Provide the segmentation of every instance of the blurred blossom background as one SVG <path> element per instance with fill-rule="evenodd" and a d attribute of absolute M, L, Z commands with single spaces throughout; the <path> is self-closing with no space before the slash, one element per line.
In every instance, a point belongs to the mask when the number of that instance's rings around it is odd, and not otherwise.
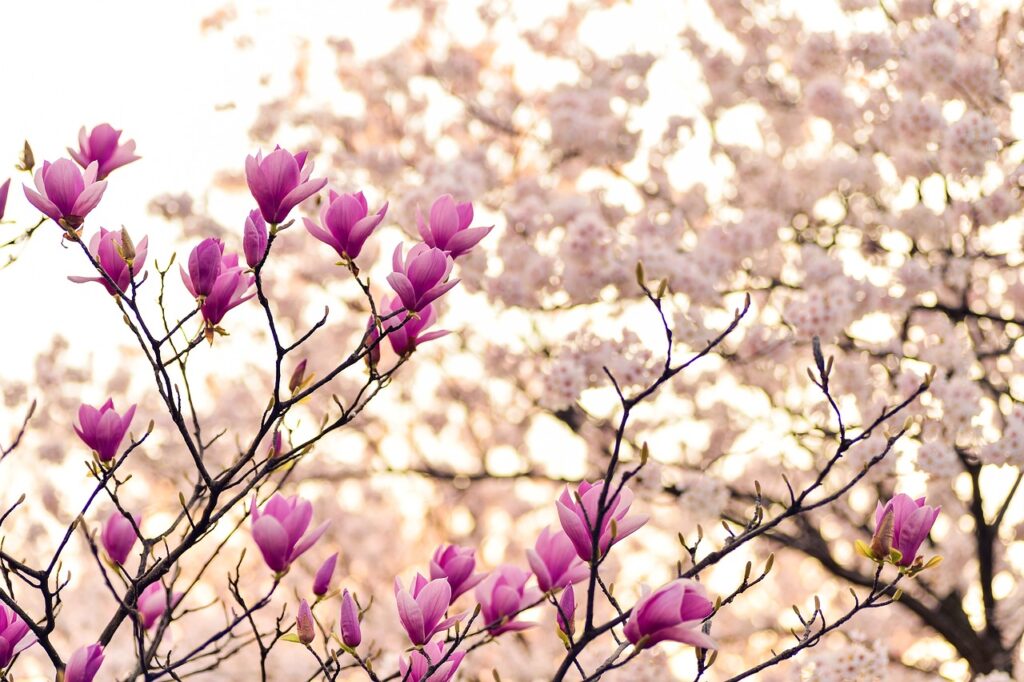
<path fill-rule="evenodd" d="M 663 585 L 688 558 L 676 533 L 721 547 L 728 535 L 721 521 L 747 518 L 756 480 L 770 501 L 786 499 L 782 471 L 797 484 L 811 480 L 835 444 L 827 406 L 805 375 L 813 335 L 835 359 L 837 396 L 856 428 L 936 368 L 936 389 L 903 415 L 916 417 L 905 438 L 840 504 L 739 550 L 701 577 L 713 596 L 734 590 L 748 560 L 758 566 L 778 552 L 771 578 L 715 617 L 720 657 L 706 679 L 726 680 L 786 645 L 797 622 L 790 607 L 821 600 L 834 614 L 849 606 L 849 588 L 871 572 L 852 544 L 871 535 L 875 503 L 896 491 L 926 495 L 944 508 L 927 551 L 946 560 L 906 589 L 920 609 L 899 605 L 865 614 L 809 652 L 753 678 L 761 680 L 1010 680 L 1019 668 L 1023 508 L 1014 496 L 1023 460 L 1019 338 L 1023 328 L 1019 200 L 1023 14 L 1018 3 L 824 0 L 445 0 L 140 3 L 21 2 L 0 9 L 5 101 L 0 120 L 0 180 L 14 176 L 0 242 L 37 221 L 14 167 L 26 139 L 40 162 L 66 155 L 82 127 L 108 122 L 136 141 L 141 160 L 116 171 L 88 224 L 149 236 L 145 311 L 157 315 L 158 268 L 178 257 L 167 276 L 165 305 L 174 317 L 192 308 L 176 269 L 200 238 L 219 237 L 237 251 L 251 200 L 243 160 L 258 149 L 308 149 L 332 188 L 364 191 L 372 210 L 389 200 L 388 217 L 357 262 L 381 295 L 395 244 L 416 236 L 415 214 L 444 192 L 475 205 L 475 224 L 497 227 L 456 269 L 462 283 L 445 299 L 437 326 L 453 333 L 420 348 L 391 385 L 351 426 L 318 442 L 285 489 L 313 500 L 316 519 L 333 521 L 327 535 L 285 579 L 282 605 L 300 592 L 325 557 L 341 552 L 337 582 L 376 601 L 363 626 L 393 668 L 404 643 L 393 606 L 392 581 L 425 571 L 435 547 L 445 542 L 476 546 L 483 567 L 520 563 L 542 527 L 558 523 L 553 501 L 564 485 L 604 473 L 618 402 L 601 369 L 608 366 L 623 386 L 638 387 L 657 376 L 666 346 L 659 319 L 635 283 L 638 260 L 652 282 L 666 277 L 677 358 L 701 350 L 753 292 L 752 315 L 729 342 L 638 409 L 626 458 L 648 441 L 652 459 L 633 487 L 650 524 L 623 542 L 609 563 L 618 596 L 632 604 L 643 585 Z M 26 493 L 36 511 L 16 514 L 4 525 L 5 549 L 42 557 L 85 502 L 87 451 L 71 430 L 79 403 L 139 404 L 134 433 L 153 420 L 154 433 L 134 457 L 122 498 L 153 533 L 174 516 L 191 465 L 155 395 L 150 371 L 103 289 L 66 280 L 89 267 L 47 222 L 1 271 L 0 443 L 16 432 L 32 399 L 39 405 L 20 449 L 0 464 L 0 508 Z M 348 353 L 366 327 L 367 305 L 332 252 L 307 234 L 299 220 L 276 241 L 268 291 L 290 337 L 331 313 L 304 356 L 317 374 Z M 225 433 L 211 455 L 223 463 L 248 442 L 272 385 L 273 353 L 258 305 L 233 310 L 224 336 L 190 356 L 193 393 L 207 433 Z M 538 627 L 473 652 L 460 667 L 461 680 L 542 680 L 562 654 L 550 610 L 537 609 Z M 169 646 L 185 648 L 224 622 L 224 577 L 248 545 L 245 576 L 270 581 L 245 528 L 231 536 L 241 508 L 206 541 L 227 543 L 191 600 L 196 613 L 169 628 Z M 73 575 L 57 637 L 70 649 L 112 610 L 84 542 L 64 557 Z M 609 680 L 693 680 L 694 649 L 671 644 L 651 650 Z M 327 395 L 305 402 L 288 419 L 289 440 L 308 438 L 332 404 Z M 887 440 L 880 431 L 839 463 L 840 476 L 855 476 Z M 36 647 L 19 662 L 18 681 L 50 680 L 47 660 Z M 202 679 L 252 680 L 252 662 L 240 656 Z M 131 663 L 131 648 L 111 646 L 104 674 L 113 679 Z M 978 517 L 998 520 L 987 561 L 979 560 Z M 280 650 L 270 657 L 271 679 L 294 679 L 294 658 Z M 344 403 L 360 386 L 359 366 L 330 385 Z M 101 505 L 84 519 L 94 531 L 110 511 Z M 300 215 L 318 214 L 312 199 Z"/>

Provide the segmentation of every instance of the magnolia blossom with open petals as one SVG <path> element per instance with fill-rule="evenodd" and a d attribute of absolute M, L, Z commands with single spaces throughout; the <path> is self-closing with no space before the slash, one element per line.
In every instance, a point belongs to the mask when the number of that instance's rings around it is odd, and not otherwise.
<path fill-rule="evenodd" d="M 526 549 L 527 559 L 537 579 L 538 587 L 545 592 L 579 582 L 589 576 L 589 568 L 578 555 L 573 544 L 565 532 L 561 531 L 551 532 L 550 527 L 545 527 L 540 534 L 533 549 Z"/>
<path fill-rule="evenodd" d="M 915 563 L 920 547 L 928 535 L 940 511 L 940 507 L 926 506 L 924 497 L 916 499 L 902 493 L 895 496 L 884 505 L 877 503 L 875 517 L 877 530 L 885 525 L 883 521 L 887 515 L 892 515 L 891 538 L 891 547 L 902 554 L 899 565 L 908 567 Z"/>
<path fill-rule="evenodd" d="M 179 268 L 183 282 L 192 295 L 197 298 L 208 296 L 212 290 L 218 276 L 225 267 L 237 266 L 238 257 L 235 253 L 233 260 L 224 256 L 224 244 L 220 239 L 206 238 L 194 247 L 189 256 L 187 272 L 181 265 Z"/>
<path fill-rule="evenodd" d="M 624 630 L 627 639 L 633 644 L 645 649 L 662 641 L 675 641 L 707 649 L 716 649 L 716 643 L 711 637 L 700 630 L 701 622 L 715 610 L 702 584 L 686 579 L 678 579 L 641 598 L 633 608 Z"/>
<path fill-rule="evenodd" d="M 476 564 L 474 548 L 452 545 L 442 545 L 436 549 L 430 563 L 430 575 L 432 579 L 446 578 L 452 589 L 451 600 L 453 602 L 460 596 L 474 587 L 485 577 L 485 573 L 474 573 Z"/>
<path fill-rule="evenodd" d="M 96 643 L 78 649 L 71 656 L 66 666 L 64 676 L 64 682 L 92 682 L 104 660 L 103 646 Z"/>
<path fill-rule="evenodd" d="M 444 615 L 451 602 L 451 588 L 447 580 L 443 578 L 429 581 L 421 575 L 417 573 L 408 590 L 404 589 L 399 578 L 395 577 L 394 590 L 400 620 L 414 646 L 428 643 L 436 633 L 445 630 L 461 619 L 464 613 L 445 619 Z"/>
<path fill-rule="evenodd" d="M 260 511 L 257 505 L 256 496 L 252 497 L 251 508 L 252 535 L 268 567 L 278 573 L 286 571 L 293 562 L 316 543 L 326 530 L 330 523 L 326 521 L 306 535 L 312 516 L 312 503 L 296 495 L 287 498 L 276 492 Z"/>
<path fill-rule="evenodd" d="M 0 670 L 9 666 L 14 656 L 26 649 L 36 642 L 36 637 L 32 635 L 26 622 L 10 608 L 4 604 L 0 604 Z"/>
<path fill-rule="evenodd" d="M 146 260 L 148 245 L 148 237 L 143 237 L 138 244 L 132 244 L 126 252 L 125 231 L 109 231 L 101 227 L 91 239 L 89 245 L 89 251 L 107 277 L 116 284 L 116 288 L 103 276 L 69 276 L 68 280 L 77 283 L 95 282 L 100 284 L 112 295 L 126 294 L 130 291 L 133 278 L 142 270 Z M 130 266 L 126 258 L 131 258 Z"/>
<path fill-rule="evenodd" d="M 456 204 L 452 196 L 446 193 L 435 200 L 430 210 L 429 223 L 425 221 L 417 208 L 416 216 L 418 231 L 426 244 L 446 252 L 454 259 L 466 254 L 492 230 L 494 226 L 480 227 L 470 227 L 473 217 L 473 205 L 468 202 Z"/>
<path fill-rule="evenodd" d="M 542 593 L 535 588 L 527 588 L 526 584 L 530 577 L 529 573 L 513 565 L 506 564 L 500 566 L 490 573 L 476 588 L 474 594 L 481 607 L 481 614 L 492 635 L 498 635 L 506 632 L 526 629 L 535 626 L 533 622 L 516 620 L 519 613 L 529 607 L 540 598 Z"/>
<path fill-rule="evenodd" d="M 238 264 L 238 254 L 231 254 L 224 257 L 224 264 L 211 289 L 201 306 L 201 313 L 208 326 L 214 326 L 219 325 L 226 313 L 256 296 L 255 291 L 249 292 L 255 282 L 255 275 L 244 273 Z"/>
<path fill-rule="evenodd" d="M 310 180 L 313 164 L 306 151 L 293 154 L 278 146 L 264 158 L 261 150 L 254 156 L 248 156 L 246 160 L 246 177 L 249 188 L 259 207 L 266 222 L 276 225 L 284 222 L 293 208 L 316 193 L 327 184 L 326 178 Z"/>
<path fill-rule="evenodd" d="M 168 599 L 167 591 L 160 582 L 154 582 L 142 591 L 138 599 L 138 608 L 142 618 L 143 627 L 148 630 L 157 623 L 169 607 L 173 609 L 183 597 L 183 593 L 173 592 Z"/>
<path fill-rule="evenodd" d="M 396 355 L 403 356 L 414 351 L 420 345 L 451 333 L 447 330 L 424 331 L 435 323 L 437 318 L 436 312 L 432 305 L 428 305 L 421 309 L 417 317 L 410 318 L 409 313 L 403 310 L 404 306 L 399 298 L 384 296 L 379 304 L 378 313 L 383 320 L 381 325 L 392 348 Z M 375 318 L 371 316 L 367 325 L 370 332 L 367 342 L 375 342 L 380 337 L 375 324 Z M 371 359 L 378 363 L 380 356 L 379 344 L 371 349 Z"/>
<path fill-rule="evenodd" d="M 577 501 L 566 487 L 556 503 L 559 518 L 563 529 L 568 536 L 580 558 L 589 562 L 593 554 L 592 531 L 598 516 L 599 501 L 604 485 L 603 481 L 592 484 L 583 480 L 578 487 L 578 492 L 581 502 Z M 627 515 L 633 500 L 633 494 L 628 487 L 623 487 L 619 493 L 606 501 L 606 510 L 600 525 L 599 542 L 600 554 L 604 555 L 613 544 L 631 534 L 645 524 L 648 519 L 647 515 Z M 615 520 L 615 533 L 612 532 L 612 520 Z"/>
<path fill-rule="evenodd" d="M 115 410 L 112 399 L 108 399 L 99 409 L 85 404 L 81 405 L 78 412 L 79 425 L 74 426 L 74 430 L 83 442 L 95 452 L 101 461 L 107 462 L 113 459 L 118 453 L 121 443 L 129 428 L 136 410 L 136 405 L 132 405 L 121 417 Z"/>
<path fill-rule="evenodd" d="M 26 197 L 30 203 L 50 218 L 59 223 L 63 220 L 68 227 L 76 228 L 82 224 L 85 218 L 98 204 L 106 188 L 106 181 L 97 180 L 98 165 L 95 161 L 89 164 L 83 174 L 72 160 L 62 158 L 52 163 L 44 161 L 43 166 L 34 176 L 35 189 L 30 189 L 27 185 L 23 186 Z"/>
<path fill-rule="evenodd" d="M 449 682 L 453 677 L 464 657 L 465 652 L 447 650 L 444 643 L 438 642 L 425 645 L 421 650 L 411 652 L 408 661 L 400 658 L 399 665 L 399 674 L 401 682 Z M 438 668 L 428 676 L 427 672 L 436 664 Z"/>
<path fill-rule="evenodd" d="M 98 176 L 101 180 L 114 170 L 142 158 L 134 154 L 136 143 L 132 140 L 120 142 L 121 131 L 115 129 L 108 124 L 104 123 L 94 127 L 88 134 L 84 125 L 79 132 L 79 150 L 68 148 L 69 153 L 78 164 L 86 168 L 93 162 L 98 163 Z"/>
<path fill-rule="evenodd" d="M 453 258 L 441 250 L 421 243 L 415 245 L 403 260 L 403 245 L 399 244 L 392 255 L 393 271 L 386 279 L 400 299 L 404 307 L 411 312 L 418 312 L 455 286 L 460 280 L 448 280 L 453 266 Z"/>
<path fill-rule="evenodd" d="M 303 219 L 307 231 L 316 238 L 332 247 L 342 259 L 353 260 L 358 256 L 366 240 L 383 219 L 388 207 L 387 201 L 376 213 L 370 214 L 366 200 L 362 192 L 351 194 L 339 194 L 331 189 L 327 203 L 323 203 L 319 216 L 320 225 L 308 218 Z"/>

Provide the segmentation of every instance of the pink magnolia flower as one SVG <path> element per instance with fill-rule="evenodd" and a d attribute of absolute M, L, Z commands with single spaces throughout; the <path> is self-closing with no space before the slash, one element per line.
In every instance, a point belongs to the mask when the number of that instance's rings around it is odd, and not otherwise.
<path fill-rule="evenodd" d="M 498 567 L 485 578 L 475 589 L 475 596 L 481 607 L 481 614 L 491 634 L 496 636 L 505 632 L 521 630 L 533 627 L 536 623 L 516 620 L 519 613 L 529 607 L 540 598 L 541 592 L 535 588 L 526 588 L 526 584 L 530 577 L 529 573 L 515 566 L 506 564 Z"/>
<path fill-rule="evenodd" d="M 252 535 L 268 567 L 278 573 L 286 571 L 295 560 L 314 545 L 326 530 L 330 523 L 326 521 L 307 535 L 306 531 L 312 518 L 312 506 L 310 502 L 297 496 L 286 498 L 276 492 L 273 497 L 265 504 L 262 511 L 258 510 L 255 494 L 252 499 L 251 506 Z"/>
<path fill-rule="evenodd" d="M 123 131 L 117 130 L 105 123 L 94 127 L 88 135 L 84 126 L 79 130 L 79 151 L 68 148 L 69 153 L 78 164 L 85 168 L 95 161 L 98 165 L 98 176 L 101 180 L 114 170 L 142 158 L 134 154 L 136 145 L 134 141 L 130 139 L 120 144 L 120 137 Z"/>
<path fill-rule="evenodd" d="M 594 484 L 584 481 L 578 485 L 578 492 L 581 502 L 577 502 L 566 487 L 556 504 L 559 518 L 563 529 L 571 541 L 579 557 L 589 562 L 593 555 L 592 533 L 598 514 L 598 505 L 604 482 L 600 481 Z M 620 493 L 606 501 L 607 510 L 603 517 L 600 528 L 599 541 L 600 555 L 604 555 L 612 544 L 628 536 L 645 524 L 648 519 L 646 515 L 627 515 L 633 499 L 633 494 L 628 487 L 623 487 Z M 611 528 L 613 519 L 616 525 L 614 536 Z"/>
<path fill-rule="evenodd" d="M 120 512 L 115 510 L 104 524 L 101 536 L 101 541 L 105 550 L 112 561 L 119 565 L 123 565 L 127 558 L 138 537 L 135 529 L 141 522 L 141 516 L 134 515 L 134 527 L 130 519 Z"/>
<path fill-rule="evenodd" d="M 255 156 L 248 156 L 246 160 L 246 175 L 248 186 L 259 207 L 263 217 L 267 222 L 276 225 L 283 223 L 292 209 L 324 187 L 327 182 L 326 178 L 310 180 L 313 164 L 305 150 L 294 155 L 278 146 L 265 159 L 259 150 Z"/>
<path fill-rule="evenodd" d="M 399 659 L 399 672 L 402 682 L 449 682 L 454 675 L 465 656 L 464 652 L 452 651 L 445 660 L 447 652 L 442 642 L 425 645 L 421 651 L 414 651 L 410 653 L 409 660 Z M 435 671 L 428 676 L 426 672 L 443 660 L 445 662 L 440 664 Z"/>
<path fill-rule="evenodd" d="M 460 280 L 447 281 L 453 266 L 453 259 L 443 251 L 421 243 L 414 246 L 403 260 L 403 244 L 398 244 L 393 255 L 393 272 L 387 277 L 387 281 L 398 295 L 406 309 L 411 312 L 418 312 L 455 286 Z"/>
<path fill-rule="evenodd" d="M 183 597 L 183 593 L 173 592 L 168 600 L 167 591 L 160 582 L 154 582 L 142 591 L 138 599 L 138 609 L 141 615 L 143 627 L 148 630 L 158 622 L 168 608 L 173 609 Z"/>
<path fill-rule="evenodd" d="M 941 508 L 926 506 L 924 497 L 915 499 L 901 492 L 883 506 L 879 501 L 876 508 L 876 529 L 882 525 L 883 520 L 888 513 L 893 515 L 892 534 L 892 547 L 902 553 L 899 565 L 909 567 L 915 562 L 919 548 L 928 535 L 938 515 Z"/>
<path fill-rule="evenodd" d="M 252 269 L 265 257 L 268 244 L 268 232 L 266 222 L 259 210 L 252 210 L 246 219 L 243 231 L 243 250 L 247 265 Z"/>
<path fill-rule="evenodd" d="M 317 571 L 314 577 L 312 591 L 317 596 L 322 596 L 328 593 L 335 569 L 338 558 L 337 552 L 328 557 Z"/>
<path fill-rule="evenodd" d="M 9 666 L 14 656 L 26 649 L 36 642 L 36 637 L 30 633 L 28 625 L 14 611 L 4 604 L 0 604 L 0 670 Z"/>
<path fill-rule="evenodd" d="M 255 275 L 245 274 L 237 264 L 238 260 L 237 254 L 231 254 L 224 257 L 224 264 L 211 289 L 201 306 L 201 313 L 208 326 L 215 326 L 219 325 L 226 313 L 249 300 L 255 296 L 255 291 L 247 293 L 255 282 Z"/>
<path fill-rule="evenodd" d="M 3 219 L 7 202 L 11 179 L 7 179 L 3 184 L 0 184 L 0 220 Z"/>
<path fill-rule="evenodd" d="M 307 231 L 316 238 L 332 247 L 342 259 L 353 260 L 358 256 L 366 240 L 383 219 L 388 207 L 387 201 L 375 214 L 369 214 L 366 200 L 362 192 L 351 194 L 339 194 L 331 189 L 328 201 L 323 204 L 319 215 L 320 225 L 308 218 L 303 219 Z"/>
<path fill-rule="evenodd" d="M 558 609 L 556 613 L 556 623 L 558 628 L 565 634 L 570 636 L 574 633 L 575 627 L 575 621 L 574 619 L 576 606 L 575 602 L 574 589 L 572 585 L 568 585 L 563 592 L 558 602 Z"/>
<path fill-rule="evenodd" d="M 64 676 L 64 682 L 92 682 L 104 660 L 103 646 L 97 643 L 80 648 L 73 653 L 66 666 Z"/>
<path fill-rule="evenodd" d="M 485 573 L 474 573 L 475 566 L 474 549 L 470 547 L 464 547 L 453 545 L 442 545 L 437 548 L 430 563 L 430 575 L 432 579 L 445 578 L 451 587 L 451 601 L 454 602 L 457 598 L 477 585 L 484 577 Z"/>
<path fill-rule="evenodd" d="M 108 399 L 99 409 L 85 404 L 81 405 L 78 412 L 79 425 L 73 427 L 83 442 L 95 452 L 101 461 L 107 462 L 113 459 L 118 453 L 122 441 L 132 421 L 137 405 L 132 405 L 125 413 L 123 417 L 115 411 L 112 399 Z"/>
<path fill-rule="evenodd" d="M 358 647 L 361 642 L 361 631 L 359 619 L 359 612 L 354 600 L 349 591 L 345 589 L 342 596 L 340 623 L 341 634 L 343 643 L 350 648 Z"/>
<path fill-rule="evenodd" d="M 545 592 L 579 582 L 589 575 L 589 568 L 578 555 L 569 537 L 562 531 L 551 532 L 549 527 L 545 527 L 540 534 L 533 549 L 526 549 L 527 559 L 537 579 L 538 587 Z"/>
<path fill-rule="evenodd" d="M 421 574 L 417 573 L 407 592 L 403 587 L 399 578 L 395 577 L 394 590 L 400 620 L 412 643 L 417 646 L 426 644 L 437 632 L 445 630 L 461 619 L 464 614 L 455 616 L 442 620 L 451 601 L 451 587 L 445 578 L 428 581 Z"/>
<path fill-rule="evenodd" d="M 714 608 L 703 586 L 694 580 L 678 579 L 651 593 L 645 594 L 636 604 L 624 629 L 627 639 L 633 644 L 645 649 L 662 641 L 674 641 L 712 650 L 717 646 L 714 640 L 700 630 L 700 623 L 713 612 Z"/>
<path fill-rule="evenodd" d="M 43 166 L 34 176 L 35 190 L 23 185 L 26 197 L 30 203 L 50 218 L 59 223 L 63 220 L 66 225 L 73 228 L 80 226 L 86 217 L 98 204 L 106 188 L 106 181 L 101 180 L 97 181 L 98 164 L 94 162 L 90 163 L 83 174 L 72 160 L 62 158 L 53 163 L 44 161 Z"/>
<path fill-rule="evenodd" d="M 305 644 L 311 644 L 315 638 L 315 629 L 313 616 L 307 600 L 302 599 L 300 603 L 296 618 L 296 630 L 299 641 Z"/>
<path fill-rule="evenodd" d="M 189 256 L 187 273 L 184 267 L 179 266 L 180 273 L 184 284 L 191 294 L 196 298 L 208 296 L 212 290 L 218 276 L 225 266 L 231 267 L 230 262 L 237 266 L 237 255 L 232 259 L 224 256 L 224 245 L 221 240 L 213 238 L 206 238 L 194 247 Z"/>
<path fill-rule="evenodd" d="M 429 224 L 425 222 L 418 208 L 416 216 L 418 230 L 427 246 L 438 248 L 447 253 L 454 259 L 466 254 L 492 230 L 494 226 L 469 228 L 473 218 L 472 204 L 468 202 L 456 204 L 452 196 L 445 194 L 435 200 L 430 211 Z"/>
<path fill-rule="evenodd" d="M 102 285 L 112 296 L 130 292 L 132 279 L 142 270 L 146 260 L 148 245 L 148 237 L 144 237 L 140 242 L 132 247 L 134 254 L 131 265 L 127 262 L 126 257 L 123 231 L 109 231 L 101 227 L 98 233 L 94 234 L 89 245 L 89 252 L 98 263 L 103 272 L 117 285 L 116 289 L 102 276 L 68 276 L 69 280 L 76 283 L 96 282 Z"/>
<path fill-rule="evenodd" d="M 409 314 L 403 310 L 404 306 L 399 298 L 391 298 L 386 296 L 381 299 L 378 313 L 381 318 L 385 318 L 381 325 L 395 354 L 403 356 L 414 351 L 420 345 L 451 333 L 447 330 L 439 330 L 423 333 L 436 322 L 436 312 L 431 304 L 420 310 L 418 317 L 409 318 Z M 368 321 L 369 337 L 367 342 L 371 343 L 380 338 L 372 315 Z M 380 355 L 379 344 L 371 350 L 371 358 L 375 363 L 379 361 Z"/>

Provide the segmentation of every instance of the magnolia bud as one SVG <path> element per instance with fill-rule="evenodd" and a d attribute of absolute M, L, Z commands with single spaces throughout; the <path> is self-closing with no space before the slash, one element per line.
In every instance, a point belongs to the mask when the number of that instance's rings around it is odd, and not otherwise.
<path fill-rule="evenodd" d="M 315 637 L 315 632 L 313 616 L 307 600 L 303 599 L 300 604 L 296 619 L 296 628 L 299 641 L 304 644 L 308 644 L 312 643 Z"/>

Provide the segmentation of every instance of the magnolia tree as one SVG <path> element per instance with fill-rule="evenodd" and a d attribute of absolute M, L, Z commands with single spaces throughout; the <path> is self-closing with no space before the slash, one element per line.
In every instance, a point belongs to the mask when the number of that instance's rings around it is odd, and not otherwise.
<path fill-rule="evenodd" d="M 87 218 L 103 198 L 110 172 L 136 159 L 133 142 L 120 142 L 120 132 L 105 124 L 83 133 L 73 158 L 44 162 L 23 194 L 57 228 L 50 235 L 78 246 L 95 276 L 69 276 L 71 282 L 100 284 L 148 363 L 169 433 L 189 455 L 176 503 L 156 532 L 143 528 L 142 518 L 157 511 L 122 494 L 133 477 L 133 464 L 157 426 L 132 431 L 138 404 L 118 412 L 112 397 L 98 407 L 81 404 L 73 430 L 93 455 L 87 466 L 95 487 L 55 547 L 36 559 L 10 542 L 0 553 L 6 588 L 0 592 L 0 662 L 6 678 L 13 678 L 20 654 L 37 644 L 64 682 L 90 682 L 104 665 L 107 647 L 123 645 L 134 663 L 114 675 L 151 680 L 217 673 L 257 663 L 261 678 L 268 679 L 267 661 L 280 646 L 304 646 L 312 665 L 301 677 L 333 679 L 359 668 L 370 680 L 450 680 L 472 651 L 537 624 L 520 616 L 547 604 L 566 653 L 551 660 L 551 679 L 596 679 L 627 665 L 663 641 L 696 647 L 698 678 L 712 668 L 719 645 L 710 633 L 717 615 L 769 575 L 771 558 L 756 577 L 749 562 L 734 589 L 713 599 L 700 578 L 747 543 L 840 500 L 890 451 L 900 434 L 894 434 L 860 471 L 848 477 L 830 477 L 839 460 L 917 398 L 925 384 L 860 429 L 849 430 L 829 386 L 833 362 L 815 341 L 813 381 L 832 410 L 838 433 L 827 462 L 810 482 L 789 487 L 790 497 L 775 513 L 767 509 L 759 483 L 752 490 L 752 511 L 721 546 L 702 551 L 700 530 L 692 545 L 679 535 L 691 565 L 677 564 L 674 579 L 630 602 L 614 595 L 613 546 L 648 524 L 649 516 L 635 512 L 630 481 L 642 475 L 650 460 L 649 446 L 632 447 L 631 415 L 670 381 L 720 346 L 749 310 L 749 299 L 727 328 L 683 361 L 674 356 L 673 332 L 666 316 L 667 282 L 649 288 L 642 264 L 635 279 L 664 330 L 664 355 L 647 380 L 619 379 L 609 366 L 602 367 L 619 400 L 618 417 L 600 477 L 568 486 L 552 501 L 558 524 L 543 528 L 523 561 L 478 572 L 474 547 L 443 544 L 429 558 L 428 578 L 418 571 L 408 583 L 394 576 L 394 604 L 405 642 L 396 652 L 363 640 L 361 621 L 373 602 L 332 586 L 340 554 L 334 552 L 318 567 L 310 584 L 295 587 L 293 616 L 279 588 L 294 563 L 317 546 L 332 519 L 313 525 L 313 504 L 288 490 L 302 475 L 301 463 L 327 435 L 350 426 L 423 344 L 448 333 L 429 330 L 438 317 L 434 307 L 459 283 L 452 271 L 493 229 L 473 226 L 473 207 L 444 194 L 416 221 L 421 240 L 407 251 L 398 243 L 386 281 L 393 295 L 376 296 L 356 261 L 387 214 L 388 204 L 372 213 L 363 194 L 326 193 L 318 219 L 303 218 L 305 231 L 331 248 L 319 250 L 362 292 L 369 316 L 351 351 L 339 353 L 316 377 L 301 353 L 321 335 L 329 313 L 294 339 L 279 327 L 264 274 L 273 272 L 273 246 L 293 224 L 292 210 L 325 188 L 327 178 L 315 178 L 309 153 L 277 149 L 246 158 L 245 175 L 254 202 L 241 234 L 242 258 L 214 236 L 200 241 L 177 271 L 194 304 L 177 316 L 164 301 L 170 267 L 155 266 L 159 287 L 147 287 L 147 239 L 98 227 L 86 241 Z M 230 311 L 255 299 L 264 312 L 273 350 L 273 377 L 252 434 L 236 436 L 236 446 L 217 456 L 223 434 L 203 434 L 204 415 L 196 407 L 188 361 L 197 353 L 218 353 Z M 891 605 L 901 596 L 900 581 L 934 565 L 918 553 L 940 510 L 901 493 L 877 509 L 874 534 L 857 549 L 875 565 L 871 586 L 844 615 L 829 622 L 817 603 L 791 645 L 732 678 L 743 679 L 793 657 L 864 610 Z M 185 644 L 168 636 L 171 624 L 183 624 L 201 605 L 193 603 L 200 580 L 217 586 L 212 567 L 236 530 L 246 525 L 265 565 L 267 588 L 254 594 L 242 576 L 243 550 L 223 581 L 226 623 Z M 69 655 L 54 643 L 72 574 L 61 561 L 72 541 L 85 542 L 109 602 L 109 619 L 93 618 L 94 631 Z M 361 385 L 323 410 L 310 434 L 286 436 L 295 406 L 323 392 L 347 372 Z M 26 501 L 24 496 L 4 511 L 3 522 L 13 525 Z M 592 666 L 582 657 L 588 649 L 603 650 L 604 662 Z M 88 518 L 113 508 L 92 527 Z M 19 445 L 20 432 L 4 457 Z M 387 669 L 397 655 L 397 672 Z"/>
<path fill-rule="evenodd" d="M 569 1 L 525 17 L 517 6 L 395 2 L 396 15 L 415 18 L 396 51 L 366 59 L 343 37 L 329 42 L 345 103 L 307 82 L 310 55 L 299 58 L 294 87 L 262 108 L 251 132 L 261 151 L 218 176 L 215 192 L 248 191 L 249 215 L 217 216 L 186 194 L 159 195 L 152 212 L 181 226 L 182 253 L 149 257 L 143 230 L 101 228 L 104 192 L 137 166 L 134 145 L 108 124 L 84 130 L 70 158 L 36 162 L 25 145 L 25 197 L 45 218 L 11 230 L 5 245 L 69 246 L 82 254 L 75 299 L 111 313 L 97 318 L 127 358 L 110 375 L 73 363 L 59 338 L 38 358 L 34 383 L 5 385 L 5 404 L 19 417 L 0 457 L 7 502 L 0 513 L 0 670 L 9 677 L 95 679 L 644 679 L 1014 680 L 1024 626 L 1018 540 L 1024 517 L 1015 501 L 1024 459 L 1017 340 L 1024 331 L 1017 136 L 1024 20 L 1018 8 L 950 2 L 689 3 L 665 44 L 648 45 L 641 4 Z M 85 459 L 91 487 L 72 500 L 51 470 Z M 637 25 L 636 49 L 614 54 L 590 37 L 601 24 L 623 33 Z M 233 7 L 202 23 L 243 44 Z M 313 177 L 314 156 L 330 178 Z"/>

